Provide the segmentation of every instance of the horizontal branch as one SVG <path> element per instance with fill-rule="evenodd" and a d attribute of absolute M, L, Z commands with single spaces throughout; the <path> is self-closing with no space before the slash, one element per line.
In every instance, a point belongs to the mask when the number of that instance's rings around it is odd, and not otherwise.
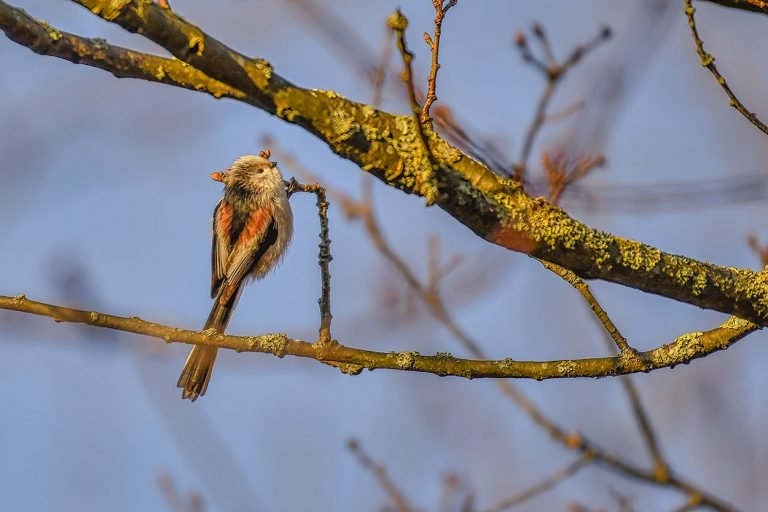
<path fill-rule="evenodd" d="M 203 76 L 220 82 L 246 95 L 239 99 L 304 128 L 326 143 L 333 152 L 353 162 L 385 183 L 406 192 L 423 196 L 429 204 L 436 204 L 484 239 L 514 251 L 519 251 L 563 267 L 586 279 L 602 279 L 698 306 L 741 317 L 764 326 L 768 323 L 768 274 L 720 266 L 662 252 L 654 247 L 589 228 L 542 198 L 528 196 L 518 182 L 500 177 L 487 167 L 451 146 L 427 126 L 423 127 L 429 147 L 424 147 L 412 116 L 393 115 L 344 98 L 334 92 L 296 87 L 278 75 L 267 61 L 243 56 L 166 9 L 161 8 L 149 0 L 73 0 L 105 19 L 156 42 L 180 60 L 200 71 Z M 99 67 L 106 70 L 108 65 L 100 60 Z"/>
<path fill-rule="evenodd" d="M 280 333 L 255 336 L 234 336 L 205 331 L 200 332 L 167 326 L 133 317 L 129 318 L 35 302 L 20 295 L 15 297 L 0 296 L 0 308 L 49 317 L 58 322 L 77 323 L 113 329 L 162 339 L 168 342 L 214 346 L 242 352 L 255 352 L 268 353 L 282 358 L 287 355 L 313 359 L 336 367 L 348 374 L 359 374 L 362 370 L 386 369 L 429 373 L 441 376 L 455 376 L 467 378 L 532 378 L 540 380 L 553 378 L 602 377 L 649 371 L 686 363 L 713 352 L 727 348 L 759 327 L 745 320 L 733 317 L 711 331 L 684 334 L 672 342 L 649 351 L 631 355 L 572 360 L 537 361 L 495 360 L 480 360 L 457 358 L 448 353 L 440 353 L 430 356 L 411 351 L 393 352 L 378 352 L 344 346 L 335 341 L 328 343 L 314 343 L 292 338 Z"/>

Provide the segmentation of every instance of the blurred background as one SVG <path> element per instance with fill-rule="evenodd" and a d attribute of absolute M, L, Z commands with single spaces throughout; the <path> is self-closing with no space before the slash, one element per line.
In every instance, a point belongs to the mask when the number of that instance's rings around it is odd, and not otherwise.
<path fill-rule="evenodd" d="M 392 499 L 346 444 L 352 438 L 391 477 L 414 510 L 459 510 L 470 498 L 479 511 L 512 496 L 572 461 L 577 456 L 553 441 L 491 383 L 379 370 L 352 377 L 311 360 L 222 352 L 207 395 L 194 404 L 181 401 L 175 383 L 189 347 L 0 311 L 0 510 L 158 510 L 191 511 L 393 510 Z M 0 41 L 0 169 L 1 293 L 146 319 L 189 329 L 201 328 L 210 306 L 210 216 L 222 187 L 207 177 L 241 155 L 262 150 L 265 136 L 285 175 L 303 177 L 293 159 L 335 192 L 361 198 L 362 172 L 309 134 L 249 106 L 167 86 L 115 78 L 103 71 L 37 55 L 3 37 Z M 560 59 L 608 25 L 615 35 L 570 71 L 553 98 L 551 111 L 569 107 L 575 113 L 543 127 L 530 155 L 530 181 L 541 179 L 539 156 L 544 150 L 601 151 L 607 162 L 565 193 L 561 204 L 584 223 L 676 253 L 729 266 L 758 268 L 762 264 L 745 242 L 750 233 L 765 241 L 768 185 L 766 138 L 735 111 L 696 56 L 681 2 L 645 1 L 460 2 L 444 20 L 437 106 L 446 105 L 483 149 L 478 155 L 512 168 L 546 80 L 519 56 L 513 36 L 540 22 Z M 440 291 L 452 318 L 494 358 L 537 359 L 588 357 L 610 353 L 584 302 L 573 289 L 532 260 L 485 243 L 445 213 L 375 182 L 375 213 L 390 244 L 424 282 L 435 259 L 452 268 L 440 281 Z M 679 473 L 743 510 L 758 510 L 768 499 L 768 417 L 765 407 L 767 336 L 759 331 L 730 349 L 682 367 L 634 377 L 667 459 Z M 281 76 L 304 87 L 331 89 L 356 101 L 372 102 L 373 91 L 367 71 L 393 43 L 384 26 L 397 1 L 176 1 L 171 8 L 242 53 L 267 58 Z M 334 335 L 344 344 L 372 349 L 467 354 L 376 249 L 359 222 L 350 221 L 332 195 L 331 214 Z M 229 332 L 240 335 L 275 331 L 313 340 L 318 325 L 317 219 L 312 196 L 294 195 L 295 241 L 280 269 L 245 290 Z M 515 382 L 555 422 L 644 467 L 651 465 L 618 379 Z M 738 95 L 756 113 L 768 118 L 765 16 L 699 4 L 700 34 Z M 606 283 L 594 283 L 593 291 L 631 344 L 640 349 L 653 348 L 685 332 L 712 329 L 726 316 Z M 628 480 L 598 465 L 591 465 L 515 510 L 672 510 L 686 500 L 680 493 Z M 14 0 L 16 6 L 62 30 L 164 55 L 164 51 L 66 1 Z M 414 52 L 417 87 L 424 90 L 430 57 L 420 33 L 434 29 L 431 1 L 400 4 L 411 23 L 407 37 Z M 381 93 L 384 111 L 408 112 L 395 53 Z"/>

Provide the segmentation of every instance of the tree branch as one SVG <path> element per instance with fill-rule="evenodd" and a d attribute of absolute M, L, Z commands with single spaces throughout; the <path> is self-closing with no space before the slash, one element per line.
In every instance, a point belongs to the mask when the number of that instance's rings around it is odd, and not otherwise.
<path fill-rule="evenodd" d="M 385 353 L 348 347 L 333 341 L 329 343 L 313 343 L 291 338 L 284 334 L 267 334 L 255 336 L 236 336 L 188 330 L 158 324 L 135 317 L 129 318 L 35 302 L 21 295 L 14 297 L 0 295 L 0 309 L 4 309 L 49 317 L 58 322 L 77 323 L 113 329 L 162 339 L 168 342 L 214 346 L 242 352 L 261 352 L 283 357 L 287 355 L 309 358 L 338 367 L 343 373 L 358 374 L 364 369 L 387 369 L 428 373 L 443 376 L 458 376 L 466 378 L 532 378 L 539 379 L 612 376 L 653 370 L 687 363 L 712 352 L 725 349 L 759 327 L 745 320 L 733 317 L 711 331 L 684 334 L 672 342 L 646 352 L 640 352 L 637 357 L 607 357 L 573 360 L 536 361 L 498 360 L 478 360 L 458 358 L 446 353 L 429 356 L 410 351 Z"/>
<path fill-rule="evenodd" d="M 109 72 L 118 78 L 133 78 L 175 86 L 207 93 L 216 98 L 226 97 L 247 102 L 247 95 L 212 78 L 176 58 L 170 59 L 134 51 L 122 47 L 111 45 L 105 40 L 97 38 L 91 39 L 60 31 L 44 22 L 36 20 L 21 9 L 12 7 L 0 0 L 0 29 L 4 31 L 8 38 L 38 54 L 57 57 L 75 63 L 89 65 Z"/>
<path fill-rule="evenodd" d="M 331 91 L 309 90 L 296 87 L 275 73 L 266 61 L 246 58 L 175 15 L 147 0 L 77 0 L 83 5 L 102 17 L 154 41 L 207 76 L 245 93 L 247 102 L 306 129 L 328 144 L 332 150 L 388 184 L 406 192 L 420 195 L 440 207 L 486 240 L 512 250 L 522 252 L 569 269 L 582 278 L 606 280 L 705 308 L 738 316 L 768 326 L 768 274 L 719 266 L 662 252 L 656 248 L 589 228 L 545 200 L 528 196 L 516 181 L 501 178 L 485 166 L 452 147 L 425 125 L 430 151 L 423 150 L 414 118 L 381 112 L 369 106 L 350 101 Z M 438 162 L 440 172 L 431 173 L 430 154 Z"/>
<path fill-rule="evenodd" d="M 528 161 L 534 142 L 545 122 L 549 106 L 558 85 L 573 67 L 601 43 L 608 40 L 611 36 L 611 30 L 606 26 L 602 28 L 597 36 L 583 45 L 577 46 L 565 60 L 561 63 L 555 58 L 549 38 L 541 25 L 533 24 L 532 32 L 541 46 L 547 62 L 536 57 L 528 45 L 528 41 L 524 33 L 519 33 L 515 39 L 515 44 L 524 61 L 540 72 L 546 80 L 546 84 L 537 102 L 533 119 L 529 125 L 524 137 L 518 162 L 512 166 L 516 179 L 522 181 L 528 166 Z"/>
<path fill-rule="evenodd" d="M 718 4 L 724 7 L 762 13 L 764 14 L 768 14 L 768 8 L 766 8 L 766 2 L 759 0 L 705 0 L 705 1 Z"/>
<path fill-rule="evenodd" d="M 706 52 L 703 46 L 703 42 L 699 36 L 695 18 L 696 9 L 693 7 L 692 0 L 684 0 L 685 7 L 684 11 L 687 17 L 692 36 L 697 53 L 700 58 L 702 66 L 706 67 L 715 78 L 717 82 L 727 95 L 730 101 L 730 105 L 734 108 L 753 125 L 765 134 L 768 134 L 768 127 L 752 112 L 739 100 L 728 84 L 725 78 L 720 72 L 715 64 L 715 58 L 710 54 Z M 756 5 L 754 1 L 750 1 L 750 5 Z M 765 8 L 764 2 L 759 2 Z"/>
<path fill-rule="evenodd" d="M 397 486 L 389 475 L 385 466 L 374 461 L 363 449 L 359 441 L 355 439 L 348 439 L 347 446 L 363 468 L 371 472 L 380 486 L 391 500 L 397 512 L 413 512 L 414 510 L 411 506 L 401 490 Z"/>
<path fill-rule="evenodd" d="M 426 97 L 420 115 L 419 119 L 421 123 L 426 123 L 430 121 L 430 109 L 433 103 L 437 100 L 436 91 L 437 75 L 440 68 L 439 57 L 439 48 L 443 21 L 448 10 L 455 6 L 458 0 L 447 0 L 445 4 L 440 0 L 433 0 L 433 5 L 435 10 L 434 27 L 434 35 L 432 38 L 426 31 L 423 36 L 425 41 L 430 48 L 432 57 L 430 72 L 428 78 L 428 88 Z"/>
<path fill-rule="evenodd" d="M 593 461 L 593 457 L 588 453 L 574 460 L 566 466 L 560 469 L 539 482 L 533 485 L 512 497 L 504 499 L 492 507 L 486 510 L 486 512 L 502 512 L 522 504 L 539 495 L 548 491 L 569 477 L 574 475 L 581 469 Z"/>
<path fill-rule="evenodd" d="M 321 296 L 318 301 L 321 319 L 319 331 L 319 342 L 330 343 L 332 339 L 330 327 L 332 318 L 330 299 L 330 274 L 329 265 L 333 258 L 330 251 L 331 241 L 329 237 L 328 218 L 328 210 L 329 204 L 326 198 L 326 189 L 318 184 L 299 184 L 294 177 L 287 182 L 287 189 L 288 197 L 297 192 L 311 193 L 315 194 L 317 199 L 316 204 L 320 221 L 320 239 L 318 260 L 321 271 Z"/>

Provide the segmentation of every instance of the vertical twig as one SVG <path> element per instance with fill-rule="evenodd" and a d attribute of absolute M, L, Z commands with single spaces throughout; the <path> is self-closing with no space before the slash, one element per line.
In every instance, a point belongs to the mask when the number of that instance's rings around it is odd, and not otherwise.
<path fill-rule="evenodd" d="M 320 221 L 320 239 L 318 261 L 321 271 L 321 296 L 318 301 L 321 319 L 319 331 L 319 341 L 323 343 L 329 343 L 332 339 L 330 330 L 332 317 L 330 295 L 330 276 L 329 265 L 333 258 L 331 254 L 327 212 L 329 204 L 326 198 L 326 189 L 318 184 L 299 184 L 295 178 L 291 178 L 287 183 L 287 192 L 289 197 L 296 192 L 314 193 L 317 198 L 316 204 Z"/>
<path fill-rule="evenodd" d="M 408 25 L 408 20 L 398 8 L 393 14 L 388 17 L 387 22 L 388 26 L 395 32 L 397 43 L 397 47 L 401 54 L 403 62 L 403 71 L 401 75 L 406 87 L 409 101 L 411 108 L 413 121 L 424 150 L 429 169 L 418 174 L 416 179 L 420 181 L 424 180 L 424 176 L 429 177 L 439 168 L 439 166 L 433 155 L 424 130 L 424 126 L 421 121 L 421 112 L 415 90 L 412 67 L 413 53 L 408 49 L 405 38 L 405 31 Z M 428 202 L 433 202 L 433 200 L 428 198 Z"/>
<path fill-rule="evenodd" d="M 565 75 L 586 55 L 600 44 L 611 37 L 611 30 L 607 27 L 603 27 L 598 34 L 586 43 L 576 47 L 566 59 L 561 62 L 557 61 L 547 35 L 542 26 L 536 23 L 531 30 L 541 47 L 544 54 L 544 60 L 536 57 L 529 46 L 525 35 L 521 33 L 516 36 L 515 44 L 524 61 L 542 74 L 546 80 L 546 85 L 536 104 L 534 116 L 524 136 L 518 163 L 513 165 L 514 175 L 518 180 L 522 180 L 526 171 L 531 151 L 536 138 L 545 122 L 548 109 L 557 86 Z"/>
<path fill-rule="evenodd" d="M 421 110 L 416 95 L 413 79 L 412 62 L 414 55 L 408 48 L 405 39 L 405 32 L 408 26 L 408 20 L 398 8 L 395 12 L 388 17 L 387 22 L 388 26 L 396 34 L 396 43 L 403 62 L 403 69 L 401 77 L 406 87 L 409 103 L 417 125 L 420 126 L 420 120 L 419 115 Z"/>
<path fill-rule="evenodd" d="M 433 38 L 426 31 L 423 38 L 430 48 L 432 57 L 431 68 L 428 80 L 428 89 L 426 98 L 420 114 L 420 119 L 421 123 L 425 123 L 429 122 L 431 118 L 429 113 L 431 105 L 437 100 L 436 91 L 437 74 L 440 67 L 439 60 L 439 47 L 443 20 L 448 10 L 456 5 L 459 0 L 447 0 L 445 4 L 440 0 L 432 0 L 435 11 L 434 25 L 435 25 Z"/>

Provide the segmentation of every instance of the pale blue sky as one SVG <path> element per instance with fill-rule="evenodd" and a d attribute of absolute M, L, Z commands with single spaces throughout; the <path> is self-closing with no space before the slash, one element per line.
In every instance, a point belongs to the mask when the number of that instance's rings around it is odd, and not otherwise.
<path fill-rule="evenodd" d="M 181 491 L 201 492 L 211 510 L 372 510 L 385 501 L 384 494 L 344 447 L 347 437 L 356 436 L 371 455 L 385 465 L 417 507 L 435 510 L 442 476 L 451 470 L 465 477 L 482 507 L 512 494 L 566 463 L 573 456 L 552 443 L 487 382 L 380 371 L 350 377 L 315 362 L 253 354 L 223 354 L 206 397 L 193 405 L 181 401 L 174 386 L 188 347 L 167 347 L 133 336 L 72 327 L 5 313 L 0 324 L 0 510 L 167 510 L 156 481 L 159 474 L 170 474 Z M 259 151 L 259 138 L 267 133 L 333 186 L 356 194 L 361 172 L 307 133 L 248 106 L 174 88 L 114 78 L 102 71 L 36 55 L 0 36 L 0 131 L 2 243 L 0 293 L 56 303 L 64 299 L 54 277 L 74 265 L 84 270 L 92 293 L 85 307 L 192 328 L 201 326 L 209 308 L 209 217 L 222 190 L 207 176 L 241 154 Z M 569 75 L 555 101 L 558 106 L 588 96 L 611 63 L 622 62 L 628 46 L 640 56 L 651 42 L 635 35 L 641 1 L 519 2 L 462 0 L 445 22 L 438 94 L 475 133 L 494 137 L 514 157 L 542 83 L 512 49 L 512 35 L 537 19 L 545 25 L 560 56 L 608 23 L 617 37 Z M 609 165 L 588 179 L 588 185 L 765 176 L 765 137 L 735 113 L 696 57 L 680 5 L 653 54 L 631 74 L 632 85 L 602 144 Z M 577 294 L 530 259 L 488 245 L 440 210 L 376 184 L 378 211 L 393 245 L 424 271 L 427 234 L 439 234 L 445 254 L 463 254 L 464 264 L 445 287 L 456 296 L 461 278 L 488 264 L 494 276 L 487 292 L 450 300 L 457 319 L 496 357 L 543 359 L 603 354 L 602 339 Z M 748 510 L 768 500 L 764 405 L 766 336 L 758 332 L 730 350 L 681 368 L 636 377 L 666 450 L 679 472 Z M 180 14 L 244 53 L 267 58 L 281 75 L 299 85 L 333 90 L 361 102 L 370 100 L 369 86 L 283 2 L 172 0 Z M 331 209 L 334 334 L 344 343 L 383 350 L 462 351 L 443 329 L 428 319 L 413 322 L 385 320 L 377 313 L 383 288 L 396 280 L 359 227 L 346 221 L 334 204 Z M 693 257 L 731 266 L 756 266 L 744 240 L 749 232 L 765 238 L 766 201 L 707 208 L 619 214 L 571 202 L 571 213 L 591 225 Z M 317 321 L 317 224 L 313 197 L 295 196 L 296 239 L 281 269 L 245 291 L 230 331 L 246 334 L 278 330 L 297 336 L 312 337 Z M 617 380 L 519 382 L 559 423 L 581 430 L 618 453 L 642 462 L 645 457 Z M 732 84 L 752 109 L 768 117 L 764 95 L 768 66 L 759 49 L 766 47 L 765 19 L 706 5 L 700 9 L 702 34 Z M 599 282 L 593 288 L 616 323 L 637 348 L 653 347 L 686 331 L 713 328 L 724 316 Z M 611 488 L 634 498 L 638 510 L 667 510 L 682 502 L 678 495 L 632 484 L 601 469 L 589 469 L 521 510 L 563 510 L 570 501 L 612 507 Z M 13 3 L 61 29 L 153 52 L 155 46 L 98 19 L 74 3 L 33 0 Z M 397 2 L 337 0 L 328 3 L 377 53 L 384 37 L 383 22 Z M 419 77 L 426 76 L 427 55 L 419 33 L 431 29 L 431 2 L 404 2 Z M 406 112 L 396 82 L 385 97 L 385 110 Z M 559 141 L 572 124 L 545 131 L 539 151 Z"/>

